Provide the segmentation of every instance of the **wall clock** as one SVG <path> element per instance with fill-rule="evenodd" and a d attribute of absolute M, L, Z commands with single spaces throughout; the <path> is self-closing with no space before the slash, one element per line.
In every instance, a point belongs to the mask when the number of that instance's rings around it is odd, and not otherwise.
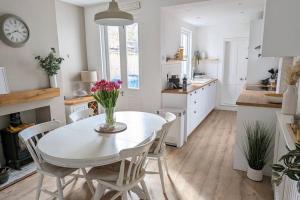
<path fill-rule="evenodd" d="M 10 14 L 7 14 L 0 16 L 0 39 L 6 44 L 12 47 L 22 47 L 28 41 L 30 34 L 29 28 L 28 27 L 26 23 L 19 17 L 15 15 Z"/>

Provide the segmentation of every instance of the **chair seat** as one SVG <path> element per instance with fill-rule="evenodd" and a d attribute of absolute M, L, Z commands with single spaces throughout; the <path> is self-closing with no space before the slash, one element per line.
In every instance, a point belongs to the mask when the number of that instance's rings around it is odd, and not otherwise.
<path fill-rule="evenodd" d="M 51 174 L 55 175 L 56 177 L 63 178 L 68 175 L 72 174 L 75 171 L 79 169 L 71 168 L 66 168 L 53 165 L 46 162 L 40 164 L 41 168 L 41 171 Z"/>
<path fill-rule="evenodd" d="M 110 182 L 115 182 L 117 181 L 119 177 L 121 161 L 119 162 L 114 163 L 107 165 L 101 166 L 92 168 L 88 173 L 87 176 L 90 179 L 95 179 Z M 128 169 L 130 164 L 130 161 L 125 161 L 125 173 Z M 144 170 L 140 175 L 141 178 L 145 173 Z M 135 165 L 133 163 L 132 169 L 134 169 Z"/>

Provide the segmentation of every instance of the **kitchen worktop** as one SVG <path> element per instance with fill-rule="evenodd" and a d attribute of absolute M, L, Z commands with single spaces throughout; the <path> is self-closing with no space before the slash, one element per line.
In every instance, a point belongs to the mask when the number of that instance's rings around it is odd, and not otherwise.
<path fill-rule="evenodd" d="M 188 85 L 187 90 L 188 91 L 183 91 L 183 89 L 166 89 L 162 90 L 162 93 L 177 94 L 188 94 L 205 86 L 213 82 L 217 81 L 217 79 L 211 79 L 203 83 L 195 83 Z"/>
<path fill-rule="evenodd" d="M 236 103 L 237 105 L 250 106 L 257 107 L 276 108 L 281 108 L 282 106 L 282 104 L 277 104 L 268 102 L 264 94 L 268 93 L 272 93 L 274 92 L 267 91 L 263 91 L 247 90 L 243 90 L 240 95 Z"/>

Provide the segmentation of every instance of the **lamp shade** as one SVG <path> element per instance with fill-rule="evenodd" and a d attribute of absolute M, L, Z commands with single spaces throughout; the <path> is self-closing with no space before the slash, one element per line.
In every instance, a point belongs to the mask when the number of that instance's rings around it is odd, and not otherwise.
<path fill-rule="evenodd" d="M 97 13 L 95 16 L 95 20 L 96 24 L 108 26 L 122 26 L 129 25 L 134 23 L 134 19 L 132 14 L 125 12 L 120 10 L 118 4 L 115 0 L 113 0 L 109 3 L 109 7 L 108 10 L 101 12 Z"/>
<path fill-rule="evenodd" d="M 81 81 L 83 82 L 90 83 L 97 82 L 98 78 L 97 77 L 97 71 L 81 71 Z"/>

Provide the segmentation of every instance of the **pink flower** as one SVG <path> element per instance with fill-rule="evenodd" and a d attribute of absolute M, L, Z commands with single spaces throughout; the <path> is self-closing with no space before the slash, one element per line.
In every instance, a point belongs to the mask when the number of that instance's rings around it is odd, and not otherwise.
<path fill-rule="evenodd" d="M 123 82 L 121 80 L 118 80 L 116 81 L 120 86 Z"/>
<path fill-rule="evenodd" d="M 97 90 L 97 86 L 96 88 L 95 86 L 91 88 L 91 92 L 96 92 Z"/>

